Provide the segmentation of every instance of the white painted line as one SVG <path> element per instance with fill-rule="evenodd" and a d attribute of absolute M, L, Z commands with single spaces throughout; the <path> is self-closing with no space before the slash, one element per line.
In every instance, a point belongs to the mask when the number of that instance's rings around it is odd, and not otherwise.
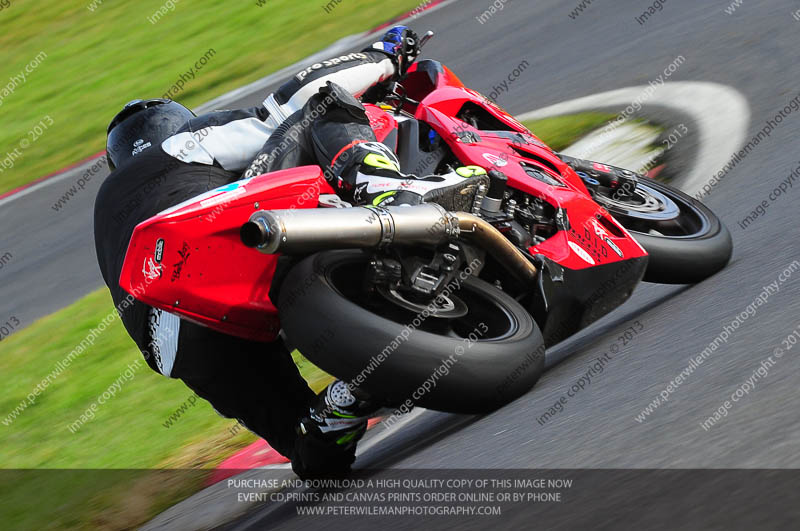
<path fill-rule="evenodd" d="M 697 193 L 708 180 L 729 162 L 731 155 L 739 150 L 745 142 L 751 114 L 747 99 L 733 87 L 714 83 L 690 81 L 686 82 L 668 82 L 657 88 L 643 106 L 659 106 L 675 109 L 689 115 L 698 129 L 698 157 L 690 173 L 677 181 L 677 185 L 685 192 L 691 195 Z M 518 116 L 518 120 L 533 120 L 555 116 L 611 108 L 623 109 L 641 97 L 649 87 L 637 86 L 610 91 L 556 104 Z"/>

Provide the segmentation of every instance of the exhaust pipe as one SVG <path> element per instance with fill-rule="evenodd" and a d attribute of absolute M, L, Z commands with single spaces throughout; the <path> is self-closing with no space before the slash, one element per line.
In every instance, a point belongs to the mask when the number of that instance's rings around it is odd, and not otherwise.
<path fill-rule="evenodd" d="M 484 249 L 497 259 L 499 263 L 520 280 L 526 283 L 535 281 L 537 274 L 537 269 L 524 254 L 492 225 L 480 217 L 464 212 L 455 213 L 458 220 L 461 239 L 469 241 Z"/>
<path fill-rule="evenodd" d="M 293 209 L 255 212 L 241 230 L 242 241 L 246 246 L 255 247 L 266 253 L 302 254 L 331 249 L 384 247 L 392 244 L 411 245 L 438 245 L 458 236 L 458 220 L 441 206 L 431 203 L 412 207 Z"/>
<path fill-rule="evenodd" d="M 241 227 L 240 236 L 244 244 L 268 254 L 306 254 L 325 250 L 355 248 L 380 248 L 392 245 L 416 245 L 435 246 L 462 238 L 486 250 L 519 279 L 531 283 L 537 276 L 536 267 L 508 240 L 493 226 L 479 217 L 462 212 L 449 212 L 435 202 L 416 206 L 303 209 L 258 211 Z"/>

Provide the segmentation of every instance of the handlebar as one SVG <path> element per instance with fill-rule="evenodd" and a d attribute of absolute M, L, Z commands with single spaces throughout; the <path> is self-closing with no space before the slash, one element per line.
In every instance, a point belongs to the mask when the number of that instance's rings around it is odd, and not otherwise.
<path fill-rule="evenodd" d="M 395 114 L 399 114 L 406 103 L 413 105 L 418 105 L 421 103 L 405 95 L 405 90 L 398 81 L 393 81 L 389 87 L 389 93 L 383 98 L 398 101 L 398 105 L 395 109 Z M 420 53 L 415 57 L 414 61 L 410 62 L 405 69 L 406 71 L 418 60 L 421 55 L 421 50 L 435 35 L 434 31 L 429 30 L 419 39 L 419 47 Z M 402 89 L 403 93 L 398 92 L 398 89 Z"/>

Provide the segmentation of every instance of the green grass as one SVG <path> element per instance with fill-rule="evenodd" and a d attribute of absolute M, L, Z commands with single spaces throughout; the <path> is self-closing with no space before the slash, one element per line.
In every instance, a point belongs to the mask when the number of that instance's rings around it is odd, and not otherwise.
<path fill-rule="evenodd" d="M 177 473 L 158 481 L 151 480 L 153 473 L 141 469 L 171 468 L 192 469 L 213 467 L 237 449 L 256 439 L 244 429 L 234 436 L 228 431 L 236 422 L 218 416 L 207 402 L 200 400 L 168 429 L 162 423 L 193 394 L 183 383 L 160 376 L 148 368 L 118 318 L 38 396 L 34 403 L 8 424 L 0 422 L 1 467 L 8 469 L 51 469 L 35 472 L 0 471 L 0 509 L 4 528 L 42 529 L 48 526 L 67 527 L 92 521 L 95 527 L 105 527 L 104 523 L 146 518 L 201 487 L 205 473 L 191 472 Z M 109 294 L 104 288 L 0 342 L 0 421 L 4 420 L 80 341 L 114 309 Z M 73 434 L 68 428 L 118 377 L 139 362 L 138 368 L 112 399 L 98 406 L 96 416 Z M 301 372 L 317 391 L 332 379 L 295 352 Z M 52 469 L 121 469 L 114 473 L 85 470 L 56 471 Z M 141 489 L 132 501 L 129 490 L 139 481 Z"/>
<path fill-rule="evenodd" d="M 573 144 L 582 137 L 596 129 L 600 128 L 608 122 L 614 119 L 615 115 L 600 113 L 580 113 L 576 114 L 553 117 L 523 123 L 533 133 L 557 152 L 562 150 Z"/>
<path fill-rule="evenodd" d="M 211 48 L 217 52 L 175 98 L 192 107 L 295 62 L 345 36 L 372 28 L 394 16 L 418 6 L 420 0 L 400 0 L 392 3 L 358 0 L 342 2 L 329 14 L 322 9 L 325 2 L 298 2 L 294 0 L 268 0 L 259 8 L 255 1 L 181 0 L 154 25 L 147 20 L 166 2 L 162 0 L 143 0 L 136 2 L 102 1 L 92 13 L 87 7 L 92 0 L 65 0 L 58 2 L 39 2 L 12 0 L 10 7 L 0 11 L 0 91 L 41 52 L 47 54 L 22 84 L 3 98 L 0 108 L 0 161 L 17 148 L 22 157 L 0 168 L 0 194 L 104 149 L 106 125 L 125 102 L 138 97 L 160 97 Z M 30 131 L 48 115 L 53 122 L 36 140 Z M 23 139 L 31 143 L 26 149 L 19 146 Z"/>

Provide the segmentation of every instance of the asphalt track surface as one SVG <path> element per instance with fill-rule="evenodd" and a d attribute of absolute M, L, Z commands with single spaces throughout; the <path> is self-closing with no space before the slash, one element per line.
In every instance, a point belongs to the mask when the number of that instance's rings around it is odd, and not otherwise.
<path fill-rule="evenodd" d="M 800 419 L 796 405 L 800 345 L 787 352 L 723 420 L 706 432 L 699 424 L 721 406 L 800 324 L 800 270 L 773 295 L 646 420 L 638 423 L 635 417 L 763 291 L 793 261 L 800 258 L 797 182 L 745 230 L 737 225 L 799 165 L 796 139 L 800 130 L 800 112 L 794 112 L 703 200 L 726 222 L 734 237 L 734 258 L 727 269 L 698 285 L 687 287 L 642 285 L 628 303 L 580 335 L 548 351 L 549 370 L 532 392 L 489 416 L 467 417 L 427 412 L 359 457 L 357 468 L 434 468 L 457 469 L 526 468 L 568 469 L 689 468 L 797 468 L 800 463 Z M 487 95 L 525 60 L 530 64 L 497 101 L 515 114 L 574 98 L 651 81 L 680 53 L 687 59 L 671 80 L 714 82 L 734 87 L 747 98 L 752 114 L 748 137 L 754 135 L 798 94 L 797 51 L 800 47 L 800 23 L 792 17 L 796 4 L 785 0 L 745 2 L 730 16 L 723 11 L 730 3 L 669 0 L 642 26 L 635 20 L 647 6 L 631 0 L 592 3 L 574 20 L 568 16 L 577 2 L 508 0 L 502 9 L 482 24 L 475 19 L 490 6 L 485 0 L 462 0 L 412 23 L 416 30 L 436 29 L 438 36 L 426 48 L 426 56 L 442 60 L 468 84 Z M 101 285 L 94 254 L 91 226 L 92 204 L 102 177 L 98 176 L 59 213 L 50 208 L 73 180 L 69 179 L 0 206 L 0 225 L 4 227 L 0 254 L 11 253 L 14 258 L 0 269 L 0 321 L 14 315 L 24 324 L 63 306 Z M 620 333 L 638 319 L 644 330 L 616 352 L 602 374 L 566 404 L 563 411 L 543 426 L 535 421 L 585 374 L 595 359 L 617 344 Z M 299 527 L 306 523 L 267 504 L 242 520 L 243 527 Z M 577 523 L 590 524 L 602 501 L 567 507 Z M 330 528 L 360 528 L 360 522 L 350 518 L 328 521 Z M 533 504 L 516 523 L 535 523 L 539 509 Z M 235 104 L 252 105 L 263 99 L 260 93 Z M 381 522 L 388 529 L 404 527 L 403 520 Z M 667 506 L 658 505 L 664 521 L 672 516 Z"/>

